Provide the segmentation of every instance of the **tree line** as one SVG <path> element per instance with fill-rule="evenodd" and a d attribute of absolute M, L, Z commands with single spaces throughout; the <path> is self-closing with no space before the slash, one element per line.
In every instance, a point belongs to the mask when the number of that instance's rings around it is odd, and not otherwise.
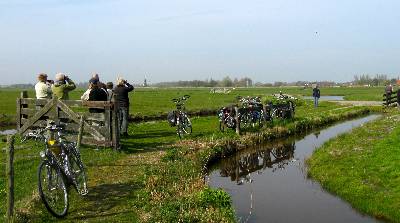
<path fill-rule="evenodd" d="M 202 80 L 177 81 L 167 82 L 161 82 L 153 84 L 152 86 L 161 87 L 249 87 L 253 86 L 253 82 L 251 78 L 247 77 L 242 78 L 238 79 L 239 78 L 234 78 L 233 80 L 228 76 L 227 76 L 220 80 L 215 80 L 211 78 L 210 79 Z"/>
<path fill-rule="evenodd" d="M 371 76 L 367 74 L 364 74 L 360 75 L 355 75 L 354 77 L 353 84 L 355 85 L 359 85 L 378 86 L 382 86 L 390 83 L 391 84 L 396 84 L 398 79 L 394 78 L 388 78 L 388 76 L 383 74 L 376 74 L 375 76 Z"/>

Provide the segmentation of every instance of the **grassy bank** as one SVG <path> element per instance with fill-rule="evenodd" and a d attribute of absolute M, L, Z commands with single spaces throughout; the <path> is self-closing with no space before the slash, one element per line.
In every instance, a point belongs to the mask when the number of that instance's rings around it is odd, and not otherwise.
<path fill-rule="evenodd" d="M 400 222 L 400 126 L 399 128 L 400 118 L 398 111 L 392 109 L 387 115 L 380 119 L 356 129 L 349 133 L 344 134 L 324 144 L 321 148 L 316 151 L 308 161 L 310 177 L 320 182 L 323 187 L 347 201 L 355 208 L 364 213 L 393 222 Z"/>
<path fill-rule="evenodd" d="M 187 103 L 187 107 L 190 112 L 198 112 L 202 110 L 206 112 L 214 111 L 222 106 L 230 104 L 236 101 L 235 99 L 237 95 L 246 96 L 253 96 L 270 95 L 274 93 L 282 92 L 298 96 L 312 96 L 312 89 L 309 88 L 305 89 L 301 87 L 284 87 L 280 88 L 274 87 L 269 88 L 238 88 L 227 94 L 210 94 L 210 88 L 139 88 L 129 95 L 131 101 L 130 112 L 133 119 L 138 120 L 160 118 L 164 118 L 168 111 L 174 109 L 174 105 L 171 101 L 172 98 L 178 97 L 188 93 L 191 97 Z M 355 87 L 353 88 L 345 87 L 339 88 L 321 88 L 321 95 L 338 95 L 343 96 L 347 100 L 360 100 L 381 101 L 383 88 L 379 87 Z M 0 105 L 0 123 L 2 120 L 1 116 L 7 116 L 7 120 L 15 120 L 16 100 L 20 94 L 21 89 L 0 89 L 0 101 L 3 101 Z M 76 89 L 70 93 L 70 99 L 79 100 L 85 89 Z M 29 98 L 35 96 L 33 89 L 28 89 Z"/>
<path fill-rule="evenodd" d="M 90 194 L 82 199 L 71 189 L 70 215 L 63 221 L 70 222 L 81 220 L 88 222 L 109 222 L 113 221 L 128 222 L 168 222 L 187 221 L 216 222 L 230 222 L 235 221 L 235 215 L 231 205 L 229 196 L 223 191 L 210 189 L 203 183 L 204 166 L 211 161 L 247 145 L 259 139 L 267 140 L 277 137 L 282 137 L 341 120 L 367 113 L 370 109 L 361 107 L 341 107 L 333 103 L 323 102 L 318 109 L 314 109 L 311 104 L 306 104 L 298 108 L 295 119 L 288 121 L 278 121 L 262 129 L 260 133 L 247 133 L 240 137 L 236 136 L 233 131 L 223 134 L 218 131 L 218 122 L 217 117 L 193 117 L 193 133 L 188 140 L 178 141 L 174 128 L 169 127 L 166 122 L 151 122 L 129 125 L 130 137 L 122 139 L 123 149 L 120 153 L 107 149 L 86 147 L 82 149 L 82 158 L 88 170 Z M 17 143 L 16 162 L 16 206 L 20 221 L 54 221 L 53 217 L 49 215 L 40 201 L 36 191 L 37 183 L 36 172 L 39 162 L 38 153 L 41 147 L 30 141 L 29 145 Z M 2 158 L 0 188 L 4 188 L 4 155 Z M 1 214 L 4 215 L 5 195 L 1 190 Z M 0 143 L 3 148 L 5 143 Z"/>

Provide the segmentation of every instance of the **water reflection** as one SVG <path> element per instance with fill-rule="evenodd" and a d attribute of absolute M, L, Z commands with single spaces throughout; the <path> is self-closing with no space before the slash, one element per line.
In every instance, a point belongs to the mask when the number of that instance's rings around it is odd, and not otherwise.
<path fill-rule="evenodd" d="M 294 161 L 295 142 L 294 141 L 290 142 L 278 142 L 264 146 L 256 147 L 256 148 L 239 152 L 234 156 L 228 158 L 221 161 L 220 166 L 220 177 L 230 177 L 230 179 L 238 184 L 243 184 L 243 182 L 248 182 L 252 180 L 249 178 L 249 174 L 256 171 L 260 173 L 268 167 L 274 171 L 285 168 L 290 162 Z"/>
<path fill-rule="evenodd" d="M 222 188 L 230 194 L 239 222 L 323 222 L 327 223 L 348 222 L 364 223 L 369 222 L 378 222 L 377 220 L 360 214 L 353 210 L 347 203 L 323 190 L 319 185 L 306 177 L 306 167 L 303 161 L 311 155 L 313 151 L 328 140 L 378 117 L 376 114 L 366 117 L 338 124 L 326 129 L 320 130 L 299 138 L 278 142 L 274 142 L 258 147 L 247 148 L 238 152 L 231 157 L 225 158 L 218 163 L 217 168 L 209 174 L 208 182 L 211 187 Z"/>

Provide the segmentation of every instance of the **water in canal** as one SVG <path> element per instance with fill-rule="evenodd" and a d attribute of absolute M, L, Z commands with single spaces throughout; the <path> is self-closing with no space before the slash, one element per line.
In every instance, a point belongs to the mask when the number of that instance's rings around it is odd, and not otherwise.
<path fill-rule="evenodd" d="M 305 159 L 309 157 L 316 148 L 320 147 L 323 143 L 339 134 L 346 132 L 378 117 L 378 115 L 372 115 L 367 117 L 345 122 L 308 135 L 301 139 L 290 139 L 240 151 L 231 157 L 225 158 L 213 168 L 208 177 L 210 187 L 222 188 L 231 195 L 236 212 L 241 222 L 322 222 L 327 223 L 332 222 L 377 222 L 377 220 L 370 217 L 364 216 L 357 212 L 347 203 L 323 190 L 319 184 L 306 177 Z"/>

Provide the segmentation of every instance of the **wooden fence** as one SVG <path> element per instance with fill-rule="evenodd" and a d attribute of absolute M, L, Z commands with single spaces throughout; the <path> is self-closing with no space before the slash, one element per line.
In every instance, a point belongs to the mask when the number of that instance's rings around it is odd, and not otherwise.
<path fill-rule="evenodd" d="M 67 139 L 69 140 L 76 141 L 80 126 L 81 117 L 83 117 L 83 135 L 80 142 L 83 144 L 112 147 L 119 150 L 119 139 L 120 141 L 118 121 L 117 108 L 115 103 L 111 101 L 92 101 L 70 100 L 60 100 L 56 98 L 50 99 L 44 99 L 28 98 L 27 92 L 25 91 L 21 93 L 21 97 L 17 99 L 17 129 L 19 134 L 24 134 L 30 129 L 46 127 L 47 123 L 47 120 L 59 120 L 66 124 Z M 97 113 L 88 112 L 90 108 L 103 109 L 105 112 Z"/>
<path fill-rule="evenodd" d="M 394 90 L 391 94 L 387 95 L 386 93 L 384 94 L 383 95 L 383 105 L 388 106 L 396 105 L 397 101 L 397 94 L 399 90 L 395 91 Z"/>

